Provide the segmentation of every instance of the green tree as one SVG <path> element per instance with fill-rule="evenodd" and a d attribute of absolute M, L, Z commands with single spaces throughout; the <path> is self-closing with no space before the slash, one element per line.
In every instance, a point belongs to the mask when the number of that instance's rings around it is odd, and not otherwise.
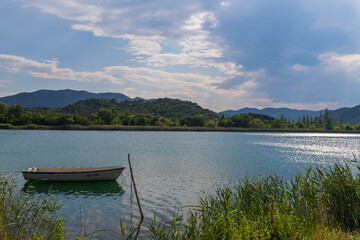
<path fill-rule="evenodd" d="M 354 130 L 354 126 L 351 124 L 346 124 L 344 128 L 346 130 Z"/>
<path fill-rule="evenodd" d="M 36 112 L 34 113 L 32 113 L 31 117 L 31 121 L 33 124 L 40 125 L 45 125 L 44 122 L 44 117 L 42 113 Z"/>
<path fill-rule="evenodd" d="M 326 130 L 332 130 L 333 128 L 333 122 L 332 118 L 329 117 L 329 113 L 327 108 L 325 108 L 324 117 L 324 126 Z"/>
<path fill-rule="evenodd" d="M 231 117 L 231 121 L 233 122 L 233 127 L 238 127 L 249 128 L 250 126 L 250 122 L 253 118 L 248 114 L 242 114 L 238 115 L 235 115 Z"/>
<path fill-rule="evenodd" d="M 274 119 L 271 123 L 271 127 L 274 128 L 283 128 L 283 122 L 282 121 L 278 119 Z"/>
<path fill-rule="evenodd" d="M 43 116 L 43 121 L 44 125 L 51 126 L 56 126 L 58 120 L 57 115 L 56 115 L 52 113 L 48 113 Z"/>
<path fill-rule="evenodd" d="M 0 102 L 0 123 L 7 123 L 7 119 L 8 111 L 9 108 L 7 104 L 3 103 Z"/>
<path fill-rule="evenodd" d="M 305 129 L 306 127 L 305 123 L 301 122 L 297 123 L 298 130 L 299 129 Z"/>
<path fill-rule="evenodd" d="M 219 119 L 218 125 L 221 127 L 228 127 L 228 119 L 226 118 L 224 114 L 222 114 Z"/>
<path fill-rule="evenodd" d="M 257 118 L 252 120 L 251 119 L 250 124 L 252 128 L 263 128 L 264 124 L 260 119 Z"/>
<path fill-rule="evenodd" d="M 114 119 L 115 119 L 117 114 L 115 113 L 118 112 L 114 109 L 107 109 L 103 108 L 98 112 L 97 116 L 100 121 L 100 123 L 109 124 L 111 124 Z"/>
<path fill-rule="evenodd" d="M 13 105 L 9 107 L 8 112 L 8 123 L 15 125 L 22 125 L 27 124 L 29 119 L 28 116 L 29 115 L 24 115 L 24 111 L 23 107 L 19 104 L 15 105 Z"/>
<path fill-rule="evenodd" d="M 199 126 L 205 126 L 206 122 L 206 118 L 202 115 L 195 115 L 197 116 L 193 116 L 185 117 L 180 119 L 180 125 L 183 126 L 194 126 L 192 127 Z"/>

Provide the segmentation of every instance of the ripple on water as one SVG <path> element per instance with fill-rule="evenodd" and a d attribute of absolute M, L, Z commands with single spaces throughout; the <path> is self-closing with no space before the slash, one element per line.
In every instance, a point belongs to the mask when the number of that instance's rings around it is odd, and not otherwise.
<path fill-rule="evenodd" d="M 263 133 L 223 133 L 189 132 L 135 132 L 37 131 L 8 131 L 0 130 L 0 167 L 5 172 L 13 172 L 21 187 L 26 190 L 26 184 L 19 173 L 21 169 L 38 166 L 66 167 L 127 165 L 127 154 L 130 153 L 136 182 L 142 205 L 147 221 L 155 215 L 160 216 L 164 215 L 171 216 L 176 207 L 198 204 L 198 197 L 203 191 L 212 192 L 216 184 L 233 185 L 245 176 L 253 176 L 261 173 L 266 175 L 276 173 L 287 178 L 310 163 L 328 164 L 332 162 L 352 159 L 352 153 L 359 157 L 360 135 L 345 134 Z M 129 220 L 131 213 L 134 224 L 140 218 L 135 197 L 131 202 L 130 177 L 129 171 L 127 167 L 122 176 L 115 182 L 108 184 L 67 184 L 42 185 L 35 187 L 31 194 L 38 195 L 46 195 L 51 194 L 58 198 L 63 206 L 61 213 L 64 217 L 66 229 L 73 235 L 86 224 L 90 232 L 100 226 L 110 231 L 105 233 L 104 239 L 118 239 L 120 218 Z M 183 207 L 179 211 L 186 211 Z"/>

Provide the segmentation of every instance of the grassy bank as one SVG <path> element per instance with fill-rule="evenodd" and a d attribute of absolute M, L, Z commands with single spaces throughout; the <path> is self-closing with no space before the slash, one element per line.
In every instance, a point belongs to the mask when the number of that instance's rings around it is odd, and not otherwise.
<path fill-rule="evenodd" d="M 360 133 L 360 130 L 336 130 L 314 129 L 300 129 L 262 128 L 241 128 L 207 127 L 196 127 L 174 126 L 135 126 L 113 125 L 92 125 L 88 126 L 76 125 L 68 125 L 52 126 L 36 125 L 32 124 L 28 125 L 22 125 L 16 126 L 8 124 L 0 124 L 0 129 L 27 130 L 73 130 L 96 131 L 180 131 L 187 132 L 185 131 L 202 132 L 287 132 L 294 133 L 298 132 L 303 133 Z"/>
<path fill-rule="evenodd" d="M 56 218 L 56 212 L 59 208 L 59 207 L 55 199 L 50 197 L 35 197 L 21 191 L 15 182 L 10 178 L 0 176 L 0 239 L 7 240 L 23 239 L 40 240 L 50 239 L 59 240 L 64 239 L 63 223 L 61 218 Z"/>
<path fill-rule="evenodd" d="M 200 199 L 200 205 L 188 208 L 185 215 L 175 214 L 172 219 L 161 218 L 154 218 L 149 224 L 152 239 L 272 239 L 360 239 L 360 177 L 358 165 L 356 173 L 352 172 L 348 165 L 334 164 L 328 168 L 319 167 L 308 167 L 304 173 L 299 173 L 291 179 L 285 180 L 276 175 L 266 177 L 260 176 L 251 179 L 246 177 L 234 187 L 217 187 L 215 194 L 203 195 Z"/>

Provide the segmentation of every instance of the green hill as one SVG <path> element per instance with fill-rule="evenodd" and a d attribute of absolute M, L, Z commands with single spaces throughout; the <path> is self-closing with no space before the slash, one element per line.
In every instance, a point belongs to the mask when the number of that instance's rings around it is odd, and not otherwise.
<path fill-rule="evenodd" d="M 104 108 L 109 109 L 113 108 L 122 113 L 127 112 L 131 114 L 152 114 L 150 115 L 165 117 L 173 120 L 188 116 L 204 115 L 205 116 L 212 119 L 218 117 L 217 113 L 201 107 L 197 104 L 189 101 L 184 101 L 177 99 L 163 98 L 159 99 L 150 101 L 139 100 L 135 101 L 128 101 L 118 102 L 114 99 L 90 99 L 79 101 L 78 103 L 66 106 L 66 107 L 56 109 L 57 112 L 76 114 L 86 117 L 90 116 L 93 113 L 97 113 L 100 109 Z"/>

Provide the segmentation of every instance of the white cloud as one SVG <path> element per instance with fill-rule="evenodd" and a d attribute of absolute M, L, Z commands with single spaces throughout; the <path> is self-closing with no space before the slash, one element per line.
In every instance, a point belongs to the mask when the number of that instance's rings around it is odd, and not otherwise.
<path fill-rule="evenodd" d="M 155 70 L 147 68 L 134 68 L 126 66 L 113 66 L 105 68 L 105 72 L 114 76 L 115 76 L 125 82 L 138 85 L 144 87 L 150 87 L 153 89 L 160 89 L 163 91 L 167 90 L 168 91 L 183 89 L 188 90 L 195 87 L 200 87 L 204 90 L 211 88 L 212 85 L 221 81 L 222 79 L 199 74 L 187 73 L 170 73 L 163 71 L 159 70 Z"/>
<path fill-rule="evenodd" d="M 326 108 L 333 109 L 346 106 L 353 106 L 359 103 L 357 90 L 360 86 L 360 54 L 343 54 L 332 52 L 326 52 L 318 55 L 318 63 L 312 65 L 296 64 L 290 66 L 289 70 L 284 77 L 274 77 L 264 76 L 260 80 L 260 88 L 265 94 L 265 98 L 270 99 L 270 103 L 266 106 L 287 106 L 308 109 L 313 109 L 317 110 Z"/>
<path fill-rule="evenodd" d="M 230 3 L 225 1 L 223 1 L 222 3 L 221 1 L 221 6 L 224 7 L 228 7 Z"/>
<path fill-rule="evenodd" d="M 104 71 L 122 79 L 126 83 L 124 85 L 133 86 L 131 90 L 126 92 L 132 97 L 139 96 L 146 98 L 151 98 L 168 97 L 177 98 L 194 101 L 204 107 L 210 108 L 214 110 L 221 111 L 225 108 L 229 108 L 244 101 L 248 95 L 256 86 L 256 80 L 253 78 L 246 79 L 242 84 L 230 89 L 221 89 L 215 86 L 227 79 L 223 77 L 212 77 L 200 74 L 186 73 L 170 73 L 163 71 L 146 68 L 133 68 L 125 66 L 116 66 L 112 67 L 107 67 Z"/>
<path fill-rule="evenodd" d="M 330 70 L 341 69 L 348 73 L 355 73 L 359 74 L 360 72 L 360 54 L 356 54 L 342 55 L 334 53 L 327 53 L 319 56 L 319 60 L 320 59 L 322 64 L 320 64 Z"/>
<path fill-rule="evenodd" d="M 0 92 L 0 97 L 4 97 L 14 95 L 19 93 L 17 92 Z"/>
<path fill-rule="evenodd" d="M 183 29 L 188 30 L 202 30 L 203 28 L 203 24 L 206 24 L 204 23 L 209 22 L 213 28 L 218 24 L 218 20 L 215 18 L 214 13 L 210 12 L 197 12 L 192 15 L 191 15 L 189 19 L 184 22 Z"/>
<path fill-rule="evenodd" d="M 305 71 L 309 70 L 309 66 L 307 66 L 300 64 L 296 64 L 292 66 L 292 69 L 298 71 Z"/>
<path fill-rule="evenodd" d="M 91 82 L 118 82 L 118 79 L 113 76 L 100 71 L 94 72 L 76 72 L 68 68 L 57 68 L 57 61 L 51 61 L 39 62 L 32 60 L 27 59 L 23 57 L 16 56 L 3 54 L 0 54 L 0 69 L 10 72 L 16 73 L 19 72 L 29 74 L 35 77 L 53 79 L 60 79 L 80 81 Z"/>
<path fill-rule="evenodd" d="M 235 87 L 230 89 L 220 89 L 216 86 L 227 80 L 228 77 L 215 77 L 201 74 L 191 73 L 174 73 L 142 67 L 114 66 L 105 67 L 102 71 L 90 72 L 78 72 L 68 68 L 59 68 L 57 61 L 53 60 L 40 62 L 22 57 L 10 55 L 0 54 L 0 70 L 15 73 L 23 73 L 31 75 L 38 78 L 49 79 L 61 79 L 86 82 L 114 84 L 115 87 L 120 85 L 123 91 L 134 97 L 139 96 L 145 98 L 170 97 L 193 101 L 197 102 L 203 106 L 217 110 L 222 110 L 226 107 L 229 107 L 239 102 L 239 98 L 247 96 L 257 85 L 255 73 L 245 76 L 243 82 Z"/>
<path fill-rule="evenodd" d="M 67 68 L 59 68 L 56 60 L 39 62 L 22 57 L 4 54 L 0 54 L 0 69 L 4 71 L 15 73 L 19 72 L 29 74 L 35 77 L 50 79 L 61 79 L 77 81 L 92 82 L 99 82 L 121 84 L 125 83 L 142 85 L 167 90 L 181 88 L 187 89 L 195 86 L 205 88 L 210 87 L 214 84 L 221 82 L 223 78 L 217 78 L 199 74 L 187 73 L 170 73 L 163 71 L 140 67 L 139 68 L 135 68 L 127 66 L 114 66 L 106 67 L 103 71 L 87 72 L 77 72 Z"/>
<path fill-rule="evenodd" d="M 193 16 L 199 15 L 199 12 L 204 12 L 202 2 L 196 3 L 189 0 L 185 0 L 181 2 L 174 2 L 170 4 L 166 0 L 136 2 L 126 1 L 117 1 L 113 0 L 107 1 L 91 1 L 59 0 L 52 0 L 51 2 L 44 0 L 34 0 L 30 1 L 22 0 L 17 0 L 27 7 L 34 7 L 39 9 L 45 13 L 54 15 L 61 18 L 79 22 L 79 25 L 74 24 L 73 29 L 92 31 L 100 28 L 106 37 L 118 37 L 127 34 L 141 36 L 162 36 L 175 34 L 180 30 L 183 23 Z M 217 23 L 210 11 L 197 17 L 203 18 L 202 22 L 208 21 L 213 24 Z M 206 5 L 211 1 L 207 0 Z"/>
<path fill-rule="evenodd" d="M 102 21 L 102 15 L 105 14 L 102 10 L 102 8 L 98 8 L 96 5 L 87 3 L 83 1 L 64 0 L 58 1 L 51 1 L 51 2 L 44 0 L 36 0 L 34 1 L 21 1 L 25 7 L 32 7 L 39 8 L 43 13 L 55 15 L 61 18 L 83 22 L 90 22 L 94 23 Z"/>
<path fill-rule="evenodd" d="M 292 69 L 301 72 L 310 72 L 319 75 L 319 74 L 324 75 L 320 78 L 323 79 L 327 74 L 331 74 L 335 73 L 339 74 L 341 73 L 345 75 L 343 79 L 351 80 L 360 80 L 360 54 L 346 54 L 342 55 L 334 52 L 327 53 L 319 54 L 318 58 L 320 61 L 320 65 L 311 66 L 307 66 L 299 64 L 292 65 Z"/>
<path fill-rule="evenodd" d="M 69 68 L 60 68 L 56 61 L 45 61 L 39 62 L 9 55 L 0 55 L 0 69 L 12 72 L 24 72 L 34 77 L 120 84 L 129 92 L 141 94 L 145 97 L 179 97 L 196 101 L 217 108 L 228 108 L 232 106 L 259 106 L 272 103 L 284 106 L 305 106 L 311 101 L 317 104 L 333 103 L 339 88 L 346 82 L 351 83 L 360 79 L 360 57 L 356 54 L 339 54 L 327 52 L 342 49 L 354 49 L 354 46 L 342 41 L 357 33 L 354 29 L 353 13 L 346 10 L 344 6 L 352 9 L 360 6 L 352 0 L 337 1 L 335 0 L 314 2 L 309 0 L 285 3 L 281 1 L 269 2 L 262 0 L 247 1 L 187 0 L 170 3 L 166 0 L 144 1 L 118 1 L 54 0 L 50 2 L 45 0 L 17 0 L 27 7 L 34 7 L 45 13 L 69 20 L 69 24 L 73 30 L 91 32 L 94 36 L 126 39 L 125 45 L 119 47 L 132 58 L 138 68 L 122 66 L 111 66 L 95 72 L 77 72 Z M 313 43 L 320 45 L 326 52 L 318 57 L 319 65 L 306 65 L 307 59 L 316 60 L 318 46 Z M 298 50 L 285 57 L 284 49 L 277 46 L 287 46 Z M 331 49 L 338 41 L 344 44 L 336 49 Z M 302 59 L 301 64 L 294 64 L 294 59 Z M 168 73 L 168 68 L 183 73 Z M 324 39 L 328 40 L 332 36 L 330 44 L 323 44 Z M 339 32 L 349 34 L 335 38 Z M 293 65 L 288 69 L 284 70 L 289 61 Z M 248 66 L 255 70 L 250 71 L 244 66 Z M 201 72 L 205 74 L 195 74 L 191 72 Z M 223 38 L 215 34 L 223 34 Z M 232 59 L 226 53 L 231 53 Z M 331 92 L 331 87 L 337 90 Z M 225 36 L 231 40 L 227 42 Z"/>
<path fill-rule="evenodd" d="M 161 1 L 137 3 L 112 1 L 102 2 L 93 1 L 55 0 L 50 2 L 43 0 L 37 0 L 29 1 L 19 0 L 27 7 L 34 7 L 39 9 L 45 13 L 55 15 L 61 18 L 76 21 L 70 27 L 75 30 L 92 32 L 94 36 L 126 39 L 128 43 L 123 49 L 136 57 L 132 61 L 137 61 L 154 66 L 177 65 L 186 65 L 192 67 L 212 67 L 216 64 L 212 58 L 218 58 L 217 62 L 224 62 L 223 57 L 223 48 L 218 44 L 222 41 L 220 37 L 212 36 L 204 27 L 211 28 L 215 28 L 219 22 L 213 11 L 204 11 L 204 7 L 215 3 L 214 8 L 218 6 L 219 2 L 215 1 L 194 2 L 189 0 L 170 4 L 166 1 Z M 168 49 L 165 53 L 163 45 L 170 41 L 178 44 L 177 48 L 182 48 L 180 52 L 174 52 L 173 49 Z M 139 59 L 135 56 L 143 55 L 147 57 Z"/>
<path fill-rule="evenodd" d="M 121 37 L 124 39 L 129 40 L 129 41 L 128 45 L 124 48 L 125 50 L 126 51 L 131 53 L 136 56 L 141 55 L 151 55 L 149 56 L 155 55 L 160 53 L 162 49 L 160 43 L 165 40 L 163 37 L 156 36 L 152 37 L 137 36 L 131 35 L 125 35 Z"/>

